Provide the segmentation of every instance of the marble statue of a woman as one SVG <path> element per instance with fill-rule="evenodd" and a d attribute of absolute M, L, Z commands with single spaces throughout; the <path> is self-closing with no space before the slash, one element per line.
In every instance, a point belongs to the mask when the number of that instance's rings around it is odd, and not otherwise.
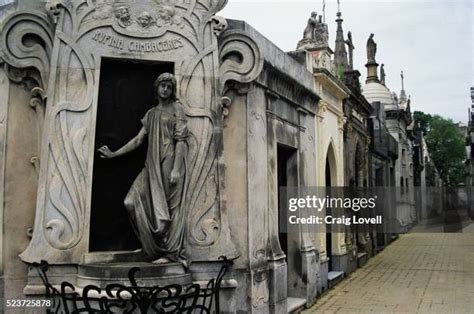
<path fill-rule="evenodd" d="M 367 54 L 368 62 L 371 63 L 375 63 L 375 57 L 377 48 L 377 44 L 375 42 L 373 38 L 374 36 L 374 34 L 372 33 L 369 38 L 367 42 L 366 49 L 367 47 Z"/>
<path fill-rule="evenodd" d="M 117 151 L 113 152 L 105 145 L 98 149 L 102 158 L 116 158 L 136 149 L 148 138 L 148 145 L 147 155 L 144 167 L 133 183 L 125 199 L 124 203 L 132 223 L 135 232 L 142 245 L 144 252 L 157 263 L 180 262 L 187 266 L 187 260 L 184 254 L 183 247 L 186 217 L 182 202 L 185 177 L 186 173 L 185 158 L 187 151 L 188 128 L 183 106 L 176 97 L 176 79 L 171 73 L 163 73 L 156 80 L 154 84 L 158 101 L 157 105 L 149 110 L 141 121 L 143 125 L 137 136 L 132 139 Z"/>

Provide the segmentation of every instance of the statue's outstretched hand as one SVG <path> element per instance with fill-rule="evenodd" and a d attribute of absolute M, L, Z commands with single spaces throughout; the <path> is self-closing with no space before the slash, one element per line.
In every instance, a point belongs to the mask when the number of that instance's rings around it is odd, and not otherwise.
<path fill-rule="evenodd" d="M 179 180 L 180 177 L 179 172 L 178 170 L 174 169 L 171 172 L 170 179 L 170 183 L 173 184 L 177 184 Z"/>
<path fill-rule="evenodd" d="M 107 159 L 112 158 L 114 157 L 114 153 L 109 149 L 107 145 L 104 145 L 98 149 L 99 154 L 100 152 L 100 157 L 103 158 Z"/>

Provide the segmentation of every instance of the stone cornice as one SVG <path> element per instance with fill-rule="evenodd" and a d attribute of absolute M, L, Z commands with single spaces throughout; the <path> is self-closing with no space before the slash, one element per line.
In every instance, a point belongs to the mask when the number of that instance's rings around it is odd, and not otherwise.
<path fill-rule="evenodd" d="M 347 87 L 326 69 L 321 68 L 314 69 L 314 78 L 324 86 L 329 88 L 333 93 L 334 91 L 335 96 L 341 100 L 348 98 L 351 92 L 349 88 Z"/>

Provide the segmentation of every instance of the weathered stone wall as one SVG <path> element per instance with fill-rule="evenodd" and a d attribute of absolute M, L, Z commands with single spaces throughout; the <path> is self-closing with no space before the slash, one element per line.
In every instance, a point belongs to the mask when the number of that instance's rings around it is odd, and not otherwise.
<path fill-rule="evenodd" d="M 395 163 L 395 184 L 397 193 L 397 201 L 396 218 L 400 226 L 400 232 L 406 232 L 416 220 L 413 178 L 413 173 L 410 166 L 412 163 L 412 153 L 411 140 L 408 133 L 407 126 L 404 119 L 405 112 L 402 110 L 397 111 L 389 111 L 387 115 L 387 127 L 391 136 L 398 142 L 398 158 Z"/>
<path fill-rule="evenodd" d="M 314 247 L 315 239 L 312 235 L 288 235 L 288 254 L 285 259 L 278 237 L 278 146 L 283 145 L 298 155 L 293 170 L 294 176 L 288 179 L 292 186 L 301 185 L 312 186 L 316 185 L 315 140 L 315 116 L 314 112 L 318 99 L 311 89 L 312 77 L 305 67 L 294 60 L 245 23 L 238 21 L 229 21 L 230 29 L 244 30 L 258 43 L 265 63 L 263 71 L 256 81 L 251 84 L 243 86 L 239 84 L 230 87 L 226 95 L 232 100 L 224 130 L 224 154 L 226 162 L 226 180 L 227 200 L 231 233 L 241 255 L 235 262 L 235 276 L 239 284 L 237 291 L 237 299 L 244 297 L 250 298 L 248 304 L 243 304 L 237 309 L 247 312 L 261 312 L 282 313 L 287 311 L 287 296 L 306 299 L 309 304 L 313 303 L 316 295 L 316 282 L 318 266 Z"/>
<path fill-rule="evenodd" d="M 4 235 L 3 239 L 4 249 L 3 253 L 5 272 L 5 298 L 15 299 L 24 298 L 23 292 L 27 279 L 27 265 L 21 261 L 18 256 L 27 246 L 30 240 L 27 234 L 28 228 L 32 227 L 34 223 L 38 177 L 38 173 L 31 161 L 33 157 L 38 157 L 38 134 L 37 130 L 38 122 L 35 111 L 30 106 L 31 93 L 19 84 L 10 84 L 10 97 L 8 105 L 7 131 L 6 138 L 7 148 L 6 152 L 5 175 L 4 227 Z"/>

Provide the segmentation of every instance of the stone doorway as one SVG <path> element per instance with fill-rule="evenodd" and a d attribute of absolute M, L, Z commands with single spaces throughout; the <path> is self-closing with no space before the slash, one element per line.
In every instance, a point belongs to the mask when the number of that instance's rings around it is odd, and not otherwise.
<path fill-rule="evenodd" d="M 331 259 L 332 254 L 333 254 L 332 249 L 332 229 L 330 224 L 326 225 L 326 251 L 327 257 Z M 327 194 L 330 193 L 331 181 L 331 169 L 328 157 L 326 158 L 325 173 L 325 185 L 327 188 Z M 333 270 L 332 264 L 331 260 L 330 260 L 328 264 L 328 270 L 329 272 Z M 331 215 L 331 208 L 327 206 L 326 211 L 326 215 Z"/>
<path fill-rule="evenodd" d="M 337 186 L 337 176 L 336 157 L 334 149 L 331 143 L 327 151 L 325 163 L 325 177 L 326 195 L 330 197 L 331 195 L 331 187 Z M 335 245 L 334 241 L 336 240 L 333 236 L 332 232 L 332 228 L 330 224 L 326 224 L 326 255 L 329 260 L 328 265 L 328 272 L 334 271 L 334 267 L 332 258 L 334 250 L 333 250 Z M 326 211 L 325 215 L 331 215 L 332 211 L 331 207 L 326 207 Z"/>
<path fill-rule="evenodd" d="M 294 294 L 295 289 L 291 288 L 297 285 L 299 277 L 297 271 L 298 259 L 300 255 L 299 250 L 300 247 L 299 242 L 299 235 L 295 233 L 283 233 L 279 232 L 279 239 L 281 248 L 286 256 L 287 268 L 287 277 L 288 297 L 295 297 L 299 296 Z M 287 146 L 279 144 L 277 150 L 278 176 L 278 188 L 287 187 L 294 187 L 298 186 L 298 181 L 297 173 L 298 175 L 297 162 L 297 149 Z M 286 218 L 279 215 L 279 219 L 284 219 Z M 278 213 L 282 213 L 281 209 Z M 280 198 L 280 191 L 278 194 Z M 280 199 L 279 204 L 281 204 Z"/>
<path fill-rule="evenodd" d="M 121 147 L 137 134 L 142 126 L 141 120 L 145 114 L 156 102 L 153 88 L 153 84 L 158 75 L 165 72 L 174 72 L 174 64 L 170 62 L 153 62 L 106 58 L 101 61 L 95 141 L 95 150 L 104 145 L 108 145 L 113 151 Z M 96 152 L 94 159 L 91 210 L 90 241 L 89 247 L 90 252 L 105 251 L 124 251 L 137 249 L 141 246 L 133 231 L 123 203 L 127 192 L 144 165 L 147 147 L 146 143 L 141 147 L 128 155 L 114 159 L 103 160 Z"/>

